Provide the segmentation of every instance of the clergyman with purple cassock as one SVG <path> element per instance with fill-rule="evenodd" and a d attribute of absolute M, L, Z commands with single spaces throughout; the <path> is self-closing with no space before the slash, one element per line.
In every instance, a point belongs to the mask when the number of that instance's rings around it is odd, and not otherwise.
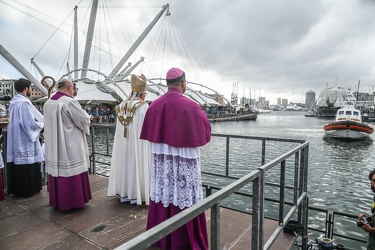
<path fill-rule="evenodd" d="M 206 115 L 200 106 L 195 102 L 183 95 L 186 89 L 186 80 L 184 71 L 178 68 L 172 68 L 165 74 L 168 87 L 168 92 L 151 103 L 145 117 L 140 138 L 150 142 L 151 159 L 150 176 L 150 203 L 148 214 L 147 229 L 151 228 L 195 204 L 204 198 L 201 180 L 200 147 L 208 143 L 211 138 L 211 126 Z M 154 244 L 163 249 L 208 249 L 208 241 L 205 212 Z"/>
<path fill-rule="evenodd" d="M 45 128 L 45 162 L 48 173 L 49 197 L 49 205 L 62 211 L 67 211 L 76 208 L 83 208 L 92 198 L 88 172 L 89 164 L 89 154 L 86 137 L 89 133 L 90 123 L 90 116 L 82 108 L 78 101 L 73 98 L 76 89 L 73 82 L 67 78 L 64 78 L 58 82 L 58 91 L 44 104 Z"/>

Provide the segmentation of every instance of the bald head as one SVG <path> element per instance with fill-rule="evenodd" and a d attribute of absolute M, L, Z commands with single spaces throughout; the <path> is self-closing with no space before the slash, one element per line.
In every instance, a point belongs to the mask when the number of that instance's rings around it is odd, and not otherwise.
<path fill-rule="evenodd" d="M 59 91 L 65 93 L 70 96 L 73 97 L 74 95 L 74 83 L 70 80 L 67 78 L 63 78 L 63 79 L 59 81 L 57 86 L 58 90 Z"/>

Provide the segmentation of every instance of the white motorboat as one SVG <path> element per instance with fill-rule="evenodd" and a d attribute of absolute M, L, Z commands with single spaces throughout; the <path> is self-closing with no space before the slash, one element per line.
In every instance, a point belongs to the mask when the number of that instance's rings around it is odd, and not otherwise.
<path fill-rule="evenodd" d="M 355 108 L 355 104 L 356 100 L 351 94 L 346 97 L 344 106 L 338 110 L 335 117 L 335 121 L 325 124 L 323 127 L 326 132 L 328 136 L 336 138 L 345 139 L 367 139 L 371 133 L 372 134 L 374 130 L 372 126 L 362 121 L 361 112 Z"/>

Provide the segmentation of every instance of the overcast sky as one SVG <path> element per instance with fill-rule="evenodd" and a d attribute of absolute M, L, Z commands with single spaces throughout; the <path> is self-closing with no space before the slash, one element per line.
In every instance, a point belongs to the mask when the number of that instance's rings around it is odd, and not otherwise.
<path fill-rule="evenodd" d="M 156 26 L 141 46 L 130 60 L 134 64 L 142 55 L 147 58 L 133 73 L 145 73 L 148 78 L 163 77 L 167 69 L 173 66 L 184 68 L 189 81 L 201 83 L 223 94 L 228 100 L 232 91 L 234 82 L 238 83 L 238 96 L 252 97 L 264 96 L 274 105 L 278 97 L 287 99 L 292 102 L 304 102 L 306 91 L 313 90 L 317 96 L 326 88 L 336 86 L 349 87 L 356 91 L 360 80 L 360 91 L 370 93 L 375 85 L 375 0 L 316 0 L 312 1 L 290 0 L 230 0 L 192 0 L 188 1 L 174 0 L 168 1 L 150 0 L 125 1 L 113 0 L 105 2 L 119 7 L 120 12 L 107 12 L 106 16 L 98 18 L 97 24 L 95 49 L 100 48 L 100 52 L 92 52 L 91 58 L 98 63 L 90 63 L 89 67 L 108 74 L 135 40 L 161 9 L 162 5 L 169 3 L 171 15 L 162 17 L 161 25 L 168 23 L 181 32 L 177 37 L 188 41 L 181 43 L 182 48 L 173 47 L 174 54 L 178 52 L 180 59 L 165 52 L 150 52 L 165 50 L 166 44 L 162 38 L 173 39 L 162 31 L 164 26 Z M 41 78 L 30 64 L 30 57 L 34 59 L 46 74 L 58 78 L 66 72 L 63 62 L 68 59 L 72 68 L 72 55 L 68 56 L 71 38 L 74 6 L 78 5 L 78 20 L 88 16 L 90 0 L 20 0 L 16 1 L 0 0 L 0 44 L 37 78 Z M 23 77 L 4 58 L 0 56 L 0 78 L 8 79 Z M 115 30 L 117 35 L 112 35 L 98 23 L 103 23 Z M 100 56 L 107 53 L 116 54 L 108 60 Z M 80 65 L 81 64 L 84 47 L 80 41 Z M 87 25 L 79 20 L 80 30 L 86 30 Z M 112 45 L 106 46 L 103 41 L 108 37 Z M 85 31 L 80 32 L 80 40 L 85 40 Z M 128 43 L 116 37 L 130 37 Z"/>

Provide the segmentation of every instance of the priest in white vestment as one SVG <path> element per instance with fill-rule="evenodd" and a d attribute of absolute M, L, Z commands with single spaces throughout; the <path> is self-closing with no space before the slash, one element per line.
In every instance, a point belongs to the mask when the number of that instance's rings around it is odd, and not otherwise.
<path fill-rule="evenodd" d="M 86 137 L 89 133 L 90 123 L 90 116 L 81 107 L 77 100 L 73 99 L 75 88 L 73 82 L 64 77 L 58 84 L 58 91 L 44 104 L 45 128 L 44 132 L 45 142 L 45 163 L 48 174 L 49 196 L 49 203 L 52 207 L 57 208 L 61 211 L 67 211 L 74 208 L 81 208 L 92 199 L 88 173 L 89 163 L 89 155 Z"/>
<path fill-rule="evenodd" d="M 139 77 L 133 75 L 131 79 L 132 92 L 127 99 L 116 107 L 117 118 L 110 171 L 108 190 L 107 196 L 115 196 L 119 197 L 121 202 L 129 201 L 133 204 L 141 205 L 143 201 L 147 206 L 149 203 L 149 177 L 150 155 L 149 141 L 140 140 L 140 135 L 145 115 L 149 105 L 145 102 L 146 88 L 146 79 L 143 74 Z"/>
<path fill-rule="evenodd" d="M 22 78 L 14 82 L 14 87 L 17 93 L 10 102 L 9 111 L 9 118 L 10 122 L 7 133 L 7 178 L 9 183 L 7 193 L 25 197 L 29 197 L 37 193 L 42 189 L 40 165 L 44 158 L 39 140 L 39 136 L 43 128 L 43 116 L 34 106 L 28 98 L 31 94 L 31 82 L 26 79 Z"/>

